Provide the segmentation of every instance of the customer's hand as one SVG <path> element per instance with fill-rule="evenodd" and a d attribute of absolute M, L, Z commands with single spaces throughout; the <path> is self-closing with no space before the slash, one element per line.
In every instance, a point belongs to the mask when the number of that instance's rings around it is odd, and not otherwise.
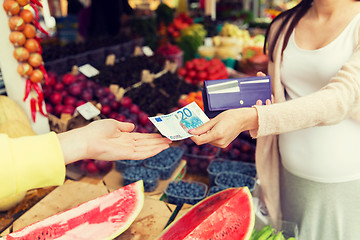
<path fill-rule="evenodd" d="M 157 154 L 168 147 L 171 142 L 169 139 L 163 137 L 159 134 L 150 134 L 132 132 L 135 126 L 131 123 L 124 123 L 111 119 L 95 121 L 84 127 L 72 130 L 64 133 L 58 134 L 58 137 L 64 153 L 65 163 L 69 163 L 83 159 L 89 159 L 106 160 L 110 161 L 115 160 L 124 160 L 122 159 L 137 160 L 147 158 Z"/>

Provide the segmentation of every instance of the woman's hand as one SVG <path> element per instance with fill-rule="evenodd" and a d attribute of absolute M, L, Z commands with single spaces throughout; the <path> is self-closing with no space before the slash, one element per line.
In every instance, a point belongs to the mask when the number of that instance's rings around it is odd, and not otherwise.
<path fill-rule="evenodd" d="M 238 109 L 231 109 L 223 112 L 208 122 L 199 127 L 195 129 L 190 130 L 189 133 L 194 135 L 196 135 L 190 138 L 198 145 L 209 143 L 215 146 L 223 148 L 227 147 L 242 131 L 256 129 L 258 128 L 257 110 L 254 108 L 240 108 Z"/>
<path fill-rule="evenodd" d="M 64 133 L 58 134 L 58 137 L 64 153 L 65 163 L 70 163 L 82 159 L 86 159 L 109 160 L 107 161 L 128 159 L 131 160 L 137 160 L 147 158 L 155 155 L 168 147 L 171 142 L 169 139 L 163 137 L 159 134 L 148 134 L 132 132 L 135 127 L 133 123 L 124 123 L 111 119 L 95 121 L 84 127 L 72 130 Z"/>

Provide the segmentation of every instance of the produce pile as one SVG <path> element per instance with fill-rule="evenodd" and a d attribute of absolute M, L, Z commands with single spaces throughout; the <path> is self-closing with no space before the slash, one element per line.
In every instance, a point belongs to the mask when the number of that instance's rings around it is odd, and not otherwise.
<path fill-rule="evenodd" d="M 204 184 L 199 182 L 193 181 L 180 180 L 176 180 L 169 183 L 168 187 L 166 188 L 165 193 L 167 197 L 167 202 L 172 204 L 179 205 L 184 204 L 184 203 L 193 205 L 205 198 L 207 191 L 207 186 Z"/>
<path fill-rule="evenodd" d="M 262 229 L 256 230 L 254 229 L 251 235 L 249 240 L 264 240 L 262 239 L 269 240 L 295 240 L 295 238 L 293 237 L 289 237 L 287 238 L 283 232 L 284 231 L 278 231 L 269 225 L 267 225 L 261 228 Z"/>
<path fill-rule="evenodd" d="M 42 115 L 47 116 L 43 109 L 43 103 L 44 97 L 40 85 L 44 79 L 46 84 L 48 80 L 42 57 L 42 50 L 40 44 L 41 38 L 36 35 L 38 30 L 47 36 L 49 34 L 43 29 L 39 23 L 39 12 L 38 8 L 42 8 L 42 4 L 36 0 L 5 0 L 3 4 L 4 9 L 9 16 L 8 24 L 10 28 L 11 32 L 9 37 L 10 41 L 15 47 L 13 54 L 15 58 L 19 63 L 17 70 L 21 77 L 23 77 L 26 81 L 24 97 L 25 102 L 30 95 L 30 102 L 31 116 L 34 123 L 36 120 L 36 112 L 39 111 Z M 24 8 L 29 5 L 35 11 L 35 17 L 30 10 Z"/>
<path fill-rule="evenodd" d="M 186 62 L 184 68 L 179 68 L 178 73 L 187 83 L 192 84 L 198 86 L 202 86 L 204 80 L 209 80 L 225 79 L 229 78 L 229 74 L 225 65 L 220 59 L 214 58 L 210 60 L 206 60 L 205 58 L 196 58 Z"/>

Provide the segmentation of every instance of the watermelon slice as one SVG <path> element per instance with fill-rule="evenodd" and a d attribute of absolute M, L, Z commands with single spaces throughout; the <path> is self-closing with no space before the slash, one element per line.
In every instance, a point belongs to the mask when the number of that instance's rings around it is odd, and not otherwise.
<path fill-rule="evenodd" d="M 252 195 L 247 187 L 243 187 L 241 188 L 231 188 L 224 190 L 206 198 L 194 206 L 180 218 L 168 226 L 161 234 L 158 238 L 158 240 L 181 240 L 200 239 L 213 240 L 217 239 L 226 240 L 246 240 L 250 238 L 255 222 L 255 215 L 253 207 Z"/>
<path fill-rule="evenodd" d="M 138 215 L 143 207 L 144 201 L 143 183 L 141 179 L 140 181 L 134 183 L 121 188 L 105 195 L 79 205 L 69 210 L 57 214 L 12 233 L 3 238 L 7 240 L 16 239 L 27 240 L 34 239 L 38 240 L 47 239 L 61 239 L 84 240 L 95 239 L 93 240 L 111 239 L 115 238 L 127 229 L 132 223 Z"/>

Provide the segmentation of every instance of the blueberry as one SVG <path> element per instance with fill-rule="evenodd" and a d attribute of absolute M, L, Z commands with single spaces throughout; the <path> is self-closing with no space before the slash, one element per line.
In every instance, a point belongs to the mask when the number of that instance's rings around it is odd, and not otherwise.
<path fill-rule="evenodd" d="M 144 184 L 144 190 L 145 192 L 149 192 L 154 191 L 158 184 L 159 179 L 160 175 L 158 171 L 151 169 L 146 168 L 142 166 L 136 166 L 134 167 L 130 167 L 125 170 L 122 175 L 123 179 L 123 184 L 124 186 L 140 180 L 143 180 Z"/>
<path fill-rule="evenodd" d="M 183 203 L 194 204 L 196 203 L 205 197 L 206 190 L 207 186 L 197 182 L 190 182 L 184 181 L 180 180 L 182 181 L 176 181 L 170 182 L 165 192 L 167 194 L 168 198 L 168 202 L 174 204 L 181 204 Z"/>

